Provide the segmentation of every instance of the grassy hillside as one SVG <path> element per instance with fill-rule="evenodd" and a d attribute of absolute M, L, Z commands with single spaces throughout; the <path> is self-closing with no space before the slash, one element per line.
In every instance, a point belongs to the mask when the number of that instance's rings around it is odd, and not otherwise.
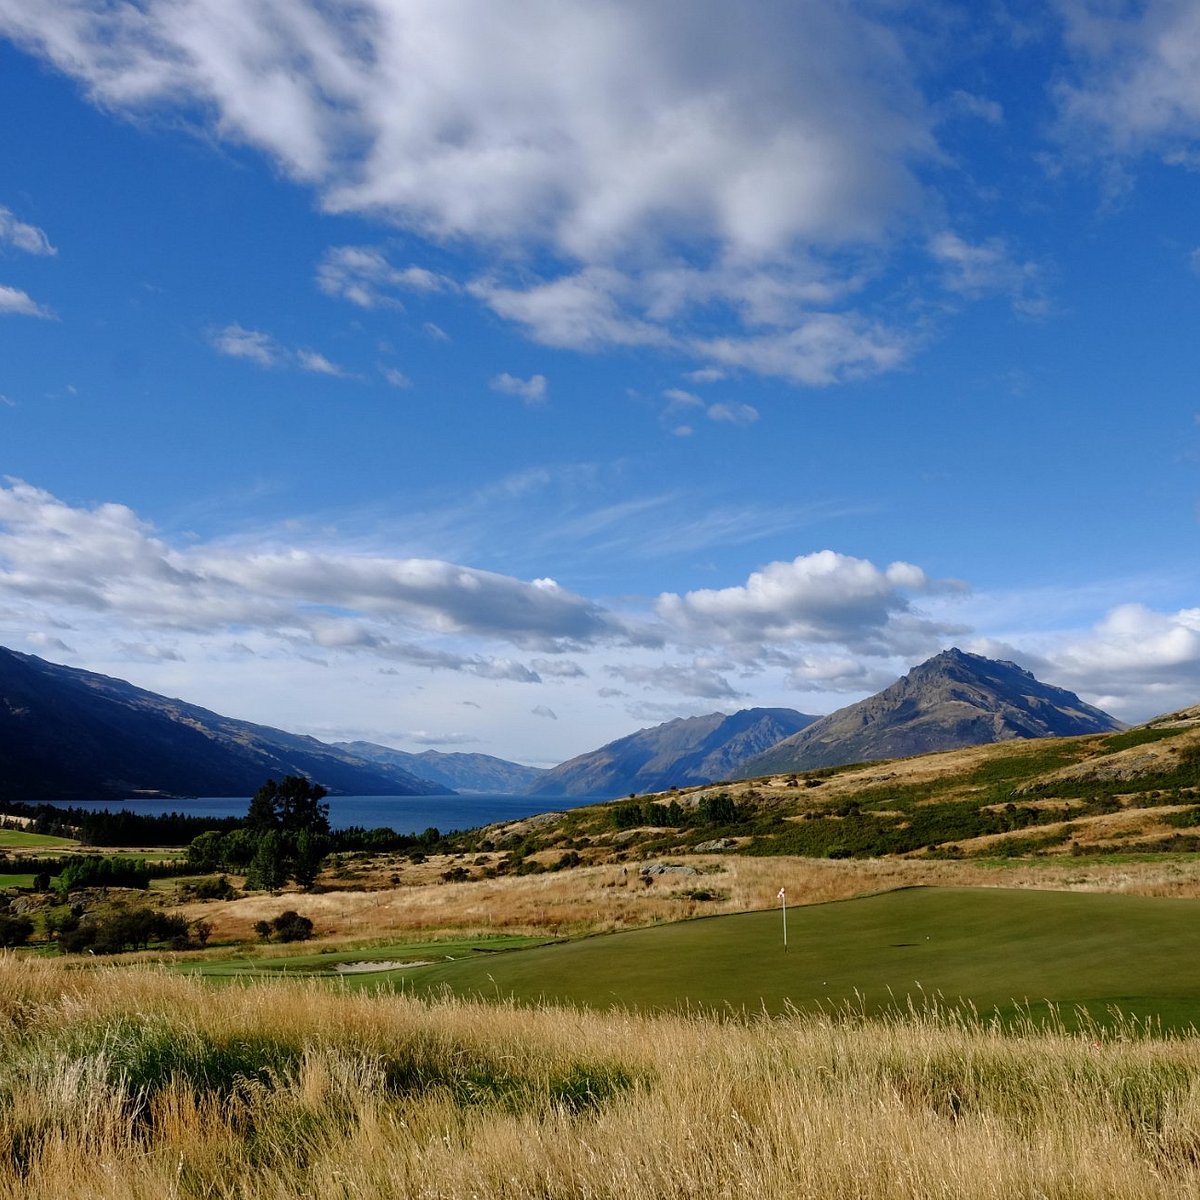
<path fill-rule="evenodd" d="M 1121 733 L 1012 741 L 896 760 L 793 773 L 635 797 L 492 829 L 465 846 L 515 851 L 522 862 L 538 853 L 571 851 L 586 861 L 627 860 L 713 847 L 758 855 L 1003 857 L 1036 854 L 1085 855 L 1118 851 L 1200 851 L 1200 714 L 1191 709 Z"/>

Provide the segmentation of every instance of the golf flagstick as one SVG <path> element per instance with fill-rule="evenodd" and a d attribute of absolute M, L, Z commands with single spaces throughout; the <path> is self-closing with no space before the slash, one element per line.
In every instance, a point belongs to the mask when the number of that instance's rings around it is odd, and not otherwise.
<path fill-rule="evenodd" d="M 778 893 L 778 898 L 781 902 L 783 929 L 783 947 L 786 952 L 787 946 L 787 920 L 786 897 L 786 887 L 781 887 Z"/>

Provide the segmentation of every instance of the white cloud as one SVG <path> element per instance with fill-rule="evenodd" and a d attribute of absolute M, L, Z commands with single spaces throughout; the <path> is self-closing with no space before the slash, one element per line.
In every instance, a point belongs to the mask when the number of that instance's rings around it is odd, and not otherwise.
<path fill-rule="evenodd" d="M 943 231 L 931 239 L 928 251 L 942 269 L 942 283 L 949 290 L 972 299 L 996 293 L 1008 296 L 1015 310 L 1029 316 L 1045 315 L 1049 308 L 1044 289 L 1044 270 L 1032 261 L 1018 261 L 1001 239 L 995 238 L 973 245 L 951 231 Z"/>
<path fill-rule="evenodd" d="M 736 402 L 722 402 L 710 405 L 705 412 L 707 416 L 711 421 L 740 425 L 751 424 L 758 421 L 760 415 L 757 409 L 750 405 Z"/>
<path fill-rule="evenodd" d="M 253 362 L 262 367 L 290 366 L 307 372 L 341 378 L 351 378 L 350 373 L 317 351 L 302 348 L 294 350 L 283 345 L 266 332 L 244 328 L 235 322 L 209 333 L 210 343 L 217 352 L 227 357 Z"/>
<path fill-rule="evenodd" d="M 288 548 L 246 550 L 216 544 L 172 547 L 124 505 L 104 504 L 93 509 L 75 508 L 28 484 L 13 482 L 0 489 L 0 599 L 27 609 L 44 626 L 42 609 L 51 605 L 76 623 L 91 620 L 115 629 L 233 633 L 249 629 L 302 646 L 370 653 L 435 669 L 465 670 L 482 677 L 536 681 L 541 677 L 523 664 L 463 650 L 463 639 L 505 643 L 544 652 L 629 640 L 623 624 L 599 606 L 545 578 L 528 581 L 438 560 L 370 556 L 338 550 Z"/>
<path fill-rule="evenodd" d="M 580 349 L 645 344 L 696 356 L 711 370 L 745 369 L 819 385 L 900 365 L 908 339 L 852 312 L 831 311 L 861 284 L 859 267 L 846 262 L 861 252 L 873 257 L 917 219 L 927 197 L 918 173 L 941 155 L 933 134 L 938 115 L 925 105 L 904 42 L 867 7 L 826 0 L 744 5 L 734 22 L 722 0 L 675 5 L 618 3 L 497 5 L 473 0 L 365 0 L 353 5 L 266 2 L 231 6 L 206 0 L 145 0 L 137 5 L 75 0 L 40 6 L 0 0 L 0 30 L 79 80 L 96 103 L 110 109 L 207 123 L 221 139 L 254 147 L 319 194 L 325 210 L 378 217 L 424 239 L 470 246 L 490 263 L 470 294 L 541 342 Z M 394 304 L 401 293 L 450 289 L 454 284 L 424 267 L 395 267 L 373 246 L 332 247 L 317 270 L 321 288 L 366 308 Z M 727 336 L 715 341 L 694 323 L 696 310 L 716 307 L 733 318 Z M 543 278 L 530 282 L 525 268 L 539 261 Z"/>
<path fill-rule="evenodd" d="M 561 660 L 540 658 L 532 660 L 530 667 L 541 676 L 546 677 L 568 679 L 585 677 L 587 673 L 578 663 L 570 660 Z"/>
<path fill-rule="evenodd" d="M 42 256 L 52 256 L 57 254 L 57 250 L 50 242 L 46 234 L 39 228 L 19 221 L 8 208 L 0 206 L 0 245 L 6 244 L 27 253 Z"/>
<path fill-rule="evenodd" d="M 275 366 L 287 354 L 271 336 L 261 331 L 251 330 L 234 323 L 210 333 L 210 341 L 214 348 L 224 356 L 255 362 L 264 367 Z"/>
<path fill-rule="evenodd" d="M 630 280 L 616 269 L 596 267 L 527 287 L 508 287 L 492 279 L 480 279 L 469 285 L 468 291 L 502 317 L 521 325 L 534 340 L 550 346 L 581 350 L 592 350 L 617 346 L 671 346 L 675 341 L 670 331 L 627 312 L 624 305 L 634 291 Z"/>
<path fill-rule="evenodd" d="M 492 378 L 489 385 L 492 390 L 521 398 L 529 406 L 545 403 L 547 391 L 547 383 L 544 375 L 536 374 L 527 379 L 522 379 L 506 372 Z"/>
<path fill-rule="evenodd" d="M 317 268 L 317 284 L 325 294 L 345 299 L 363 308 L 400 307 L 400 302 L 394 292 L 421 292 L 426 293 L 457 290 L 458 285 L 447 277 L 415 265 L 399 268 L 393 266 L 379 248 L 347 245 L 328 249 Z"/>
<path fill-rule="evenodd" d="M 381 372 L 386 382 L 393 387 L 400 389 L 407 389 L 413 386 L 412 380 L 405 374 L 401 371 L 395 368 L 382 368 Z"/>
<path fill-rule="evenodd" d="M 321 374 L 345 379 L 348 375 L 345 369 L 334 363 L 322 354 L 311 350 L 299 349 L 296 353 L 296 361 L 301 369 L 311 373 Z"/>
<path fill-rule="evenodd" d="M 1188 0 L 1149 0 L 1144 4 L 1121 6 L 1098 0 L 1060 0 L 1067 42 L 1075 58 L 1075 69 L 1059 88 L 1059 100 L 1076 145 L 1084 154 L 1093 154 L 1098 147 L 1123 155 L 1159 149 L 1185 163 L 1200 130 L 1200 9 Z"/>
<path fill-rule="evenodd" d="M 852 379 L 867 377 L 897 368 L 907 359 L 913 347 L 911 336 L 852 314 L 825 313 L 805 318 L 794 328 L 785 332 L 741 337 L 728 335 L 697 340 L 691 344 L 701 356 L 725 364 L 811 386 L 824 386 Z"/>
<path fill-rule="evenodd" d="M 663 396 L 670 402 L 668 411 L 675 408 L 703 407 L 705 402 L 698 396 L 683 389 L 671 388 L 663 391 Z"/>
<path fill-rule="evenodd" d="M 54 315 L 50 309 L 36 302 L 24 291 L 4 285 L 0 285 L 0 315 L 10 315 L 27 316 L 45 319 L 53 319 Z"/>
<path fill-rule="evenodd" d="M 989 98 L 957 89 L 950 94 L 939 106 L 939 110 L 944 117 L 966 117 L 980 120 L 990 125 L 998 126 L 1004 123 L 1004 113 L 1002 105 Z"/>
<path fill-rule="evenodd" d="M 630 684 L 641 684 L 645 690 L 663 691 L 677 695 L 716 700 L 738 700 L 745 694 L 735 690 L 717 670 L 703 664 L 662 664 L 653 666 L 620 666 L 610 668 L 610 674 Z"/>
<path fill-rule="evenodd" d="M 1111 704 L 1119 716 L 1131 711 L 1139 715 L 1194 704 L 1200 696 L 1200 607 L 1161 613 L 1137 602 L 1115 606 L 1086 636 L 1071 638 L 1046 653 L 1061 684 L 1095 697 L 1102 708 Z"/>
<path fill-rule="evenodd" d="M 530 710 L 531 714 L 543 718 L 551 720 L 558 720 L 557 714 L 550 708 L 544 705 L 537 705 Z"/>
<path fill-rule="evenodd" d="M 931 581 L 919 567 L 899 561 L 882 570 L 871 562 L 825 550 L 784 562 L 774 562 L 751 574 L 743 586 L 661 594 L 656 605 L 658 616 L 683 634 L 700 640 L 749 646 L 766 642 L 833 643 L 866 655 L 893 655 L 919 647 L 936 648 L 938 640 L 953 628 L 921 617 L 913 611 L 907 593 L 935 593 L 949 586 Z"/>

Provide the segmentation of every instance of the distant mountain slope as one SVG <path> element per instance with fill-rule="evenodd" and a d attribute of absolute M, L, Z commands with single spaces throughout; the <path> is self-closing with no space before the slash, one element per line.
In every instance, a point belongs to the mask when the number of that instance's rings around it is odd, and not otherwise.
<path fill-rule="evenodd" d="M 1077 735 L 1121 730 L 1122 723 L 1079 699 L 1074 693 L 1043 683 L 1013 663 L 949 649 L 924 662 L 879 694 L 834 712 L 741 765 L 738 775 L 741 779 L 774 772 L 795 771 L 913 755 L 1011 739 Z"/>
<path fill-rule="evenodd" d="M 170 699 L 110 677 L 50 663 L 0 647 L 0 800 L 114 798 L 143 794 L 235 796 L 252 794 L 267 778 L 295 774 L 307 776 L 335 793 L 369 795 L 442 793 L 449 789 L 401 770 L 359 760 L 315 739 L 228 718 L 176 699 Z"/>
<path fill-rule="evenodd" d="M 529 791 L 546 772 L 544 768 L 534 768 L 492 756 L 474 753 L 427 751 L 411 753 L 364 741 L 335 743 L 337 748 L 363 759 L 383 765 L 400 767 L 452 788 L 456 791 L 523 794 Z"/>
<path fill-rule="evenodd" d="M 730 778 L 744 761 L 817 719 L 790 709 L 747 709 L 730 715 L 719 713 L 690 718 L 680 718 L 652 728 L 645 729 L 570 760 L 546 772 L 530 794 L 611 798 L 618 796 L 707 783 Z"/>

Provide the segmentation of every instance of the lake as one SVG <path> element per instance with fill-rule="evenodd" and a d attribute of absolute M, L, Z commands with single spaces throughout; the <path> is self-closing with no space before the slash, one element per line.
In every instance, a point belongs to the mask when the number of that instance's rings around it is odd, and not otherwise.
<path fill-rule="evenodd" d="M 328 796 L 330 824 L 335 829 L 357 826 L 368 828 L 388 827 L 399 833 L 419 833 L 432 826 L 444 833 L 595 803 L 594 799 L 567 797 L 534 797 L 503 794 L 479 794 L 475 795 L 389 796 Z M 200 797 L 180 799 L 143 799 L 61 802 L 66 806 L 90 810 L 128 810 L 146 815 L 175 812 L 187 815 L 213 817 L 246 816 L 250 797 Z"/>

